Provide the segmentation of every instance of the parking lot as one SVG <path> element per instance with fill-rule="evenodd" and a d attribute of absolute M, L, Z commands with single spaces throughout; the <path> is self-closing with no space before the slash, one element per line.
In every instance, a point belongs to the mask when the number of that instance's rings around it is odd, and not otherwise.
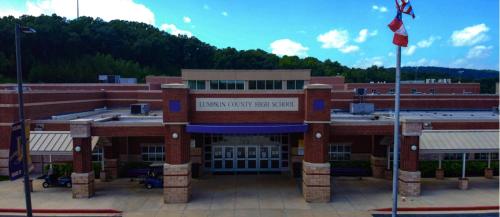
<path fill-rule="evenodd" d="M 300 181 L 284 175 L 221 175 L 217 176 L 206 176 L 201 179 L 193 179 L 193 193 L 191 203 L 183 204 L 163 204 L 162 189 L 146 189 L 136 181 L 131 183 L 129 179 L 120 179 L 104 183 L 96 181 L 96 196 L 89 199 L 71 199 L 71 189 L 65 188 L 54 188 L 42 189 L 41 180 L 35 180 L 34 187 L 35 191 L 32 195 L 34 208 L 82 209 L 87 208 L 109 208 L 123 211 L 125 216 L 311 216 L 371 216 L 373 209 L 391 207 L 391 181 L 371 178 L 356 179 L 352 178 L 334 178 L 333 183 L 332 202 L 324 204 L 312 204 L 304 202 L 300 190 Z M 430 179 L 424 179 L 422 185 L 422 196 L 414 198 L 400 198 L 400 207 L 417 207 L 442 206 L 449 207 L 498 205 L 498 178 L 491 180 L 479 177 L 471 178 L 470 189 L 462 192 L 456 188 L 457 180 L 452 178 L 441 181 Z M 24 208 L 24 201 L 21 181 L 10 182 L 4 180 L 0 185 L 0 208 Z"/>

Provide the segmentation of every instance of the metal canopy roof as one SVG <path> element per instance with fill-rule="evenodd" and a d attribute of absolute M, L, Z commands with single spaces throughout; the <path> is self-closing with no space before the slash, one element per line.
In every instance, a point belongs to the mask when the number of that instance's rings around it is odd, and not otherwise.
<path fill-rule="evenodd" d="M 30 134 L 29 144 L 30 150 L 30 155 L 72 155 L 73 144 L 73 140 L 71 136 L 69 131 L 31 131 Z M 96 136 L 93 136 L 91 141 L 92 151 L 100 138 Z"/>
<path fill-rule="evenodd" d="M 499 152 L 499 130 L 423 130 L 420 139 L 420 152 L 423 153 L 484 153 Z"/>

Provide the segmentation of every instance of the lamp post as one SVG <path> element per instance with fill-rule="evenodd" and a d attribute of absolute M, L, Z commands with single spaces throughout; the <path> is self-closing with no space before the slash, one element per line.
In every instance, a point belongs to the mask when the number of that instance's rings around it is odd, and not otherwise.
<path fill-rule="evenodd" d="M 26 141 L 24 113 L 23 93 L 22 76 L 21 51 L 21 43 L 20 41 L 21 33 L 25 33 L 29 34 L 32 33 L 36 33 L 36 31 L 29 27 L 24 27 L 17 24 L 15 26 L 15 38 L 16 60 L 17 84 L 18 97 L 19 111 L 19 119 L 21 130 L 21 145 L 23 150 L 22 152 L 23 164 L 24 186 L 26 205 L 26 211 L 28 217 L 32 217 L 32 210 L 30 190 L 31 190 L 29 180 L 28 165 L 27 158 L 28 160 Z"/>

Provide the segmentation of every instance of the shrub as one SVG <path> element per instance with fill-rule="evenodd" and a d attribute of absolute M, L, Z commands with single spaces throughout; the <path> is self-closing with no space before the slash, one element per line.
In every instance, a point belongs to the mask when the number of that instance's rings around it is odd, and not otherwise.
<path fill-rule="evenodd" d="M 484 170 L 487 166 L 487 161 L 471 160 L 466 161 L 466 177 L 477 176 L 484 176 Z M 445 176 L 450 177 L 457 177 L 461 176 L 462 170 L 462 161 L 451 160 L 449 161 L 442 161 L 442 168 L 445 172 Z M 418 163 L 420 164 L 419 169 L 422 173 L 422 177 L 435 177 L 435 171 L 438 167 L 438 161 L 422 161 Z M 492 161 L 491 165 L 495 175 L 498 175 L 499 161 Z"/>

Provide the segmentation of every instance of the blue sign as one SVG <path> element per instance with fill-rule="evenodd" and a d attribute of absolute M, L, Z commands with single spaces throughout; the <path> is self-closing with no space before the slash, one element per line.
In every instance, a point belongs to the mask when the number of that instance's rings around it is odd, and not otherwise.
<path fill-rule="evenodd" d="M 325 106 L 324 100 L 320 99 L 315 99 L 313 102 L 313 110 L 316 111 L 323 111 Z"/>
<path fill-rule="evenodd" d="M 169 112 L 173 112 L 172 113 L 176 112 L 180 112 L 181 110 L 181 104 L 179 100 L 169 100 Z"/>
<path fill-rule="evenodd" d="M 17 123 L 13 124 L 12 128 L 10 144 L 9 161 L 9 176 L 12 181 L 17 179 L 23 176 L 24 175 L 23 164 L 23 152 L 21 140 L 21 136 L 23 132 L 22 133 L 21 123 Z"/>

